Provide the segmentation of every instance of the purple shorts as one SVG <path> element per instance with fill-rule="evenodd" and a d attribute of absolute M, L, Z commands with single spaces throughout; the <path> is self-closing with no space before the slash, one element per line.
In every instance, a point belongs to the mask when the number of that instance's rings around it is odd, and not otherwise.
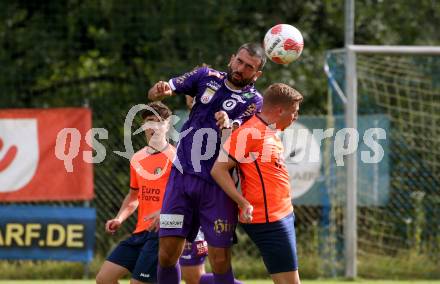
<path fill-rule="evenodd" d="M 224 192 L 218 185 L 209 182 L 195 175 L 187 174 L 181 174 L 177 168 L 173 167 L 170 174 L 166 189 L 160 217 L 160 226 L 159 237 L 172 236 L 179 236 L 185 238 L 190 242 L 193 242 L 198 233 L 200 227 L 205 235 L 205 239 L 210 246 L 217 247 L 230 247 L 233 242 L 235 229 L 237 224 L 237 206 Z"/>
<path fill-rule="evenodd" d="M 186 242 L 185 245 L 183 252 L 179 259 L 179 264 L 183 266 L 194 266 L 203 264 L 207 255 L 208 255 L 208 249 L 207 242 L 204 240 L 196 240 L 193 242 Z"/>

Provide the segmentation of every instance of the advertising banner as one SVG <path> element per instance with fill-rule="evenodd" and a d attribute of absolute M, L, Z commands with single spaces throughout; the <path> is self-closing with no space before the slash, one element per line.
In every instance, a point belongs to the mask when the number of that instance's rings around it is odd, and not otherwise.
<path fill-rule="evenodd" d="M 57 109 L 0 109 L 0 201 L 34 201 L 89 200 L 93 199 L 93 169 L 91 163 L 86 163 L 82 158 L 73 159 L 70 172 L 66 167 L 63 161 L 57 158 L 57 154 L 68 152 L 82 153 L 91 150 L 91 143 L 86 143 L 86 133 L 92 128 L 91 110 L 86 108 L 61 108 Z M 64 143 L 57 143 L 58 139 Z"/>
<path fill-rule="evenodd" d="M 96 213 L 94 208 L 48 206 L 9 205 L 5 206 L 0 206 L 0 259 L 60 260 L 88 262 L 92 260 L 95 237 L 95 229 Z"/>

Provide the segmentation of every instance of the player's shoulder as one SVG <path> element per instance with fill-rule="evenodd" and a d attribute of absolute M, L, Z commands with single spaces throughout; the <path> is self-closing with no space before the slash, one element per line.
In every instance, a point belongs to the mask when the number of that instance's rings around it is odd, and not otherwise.
<path fill-rule="evenodd" d="M 254 87 L 250 87 L 250 88 L 243 90 L 242 95 L 244 98 L 252 102 L 256 102 L 259 103 L 263 101 L 263 97 L 261 93 Z"/>
<path fill-rule="evenodd" d="M 220 89 L 223 83 L 221 82 L 226 78 L 226 74 L 217 70 L 204 66 L 199 71 L 200 73 L 198 79 L 199 77 L 199 82 L 203 87 L 204 88 L 208 88 L 212 90 L 212 91 L 216 91 Z"/>
<path fill-rule="evenodd" d="M 189 80 L 199 80 L 199 79 L 204 77 L 207 76 L 208 72 L 208 70 L 206 66 L 202 66 L 202 67 L 197 66 L 191 70 L 177 77 L 173 78 L 172 79 L 174 84 L 182 84 L 186 81 Z"/>
<path fill-rule="evenodd" d="M 206 66 L 200 68 L 198 72 L 200 72 L 199 77 L 200 80 L 209 87 L 213 89 L 214 90 L 218 90 L 221 86 L 222 82 L 226 77 L 226 73 L 222 72 Z"/>
<path fill-rule="evenodd" d="M 152 158 L 160 157 L 154 154 L 162 154 L 168 157 L 168 156 L 172 157 L 176 153 L 176 149 L 173 145 L 169 144 L 168 144 L 164 150 L 160 152 L 156 152 L 152 154 L 150 148 L 150 152 L 148 149 L 148 146 L 143 147 L 143 148 L 136 152 L 134 154 L 131 159 L 132 163 L 134 161 L 139 161 Z"/>
<path fill-rule="evenodd" d="M 259 125 L 257 124 L 259 123 L 258 119 L 255 114 L 253 115 L 239 127 L 236 131 L 242 131 L 243 129 L 250 128 L 254 128 Z"/>
<path fill-rule="evenodd" d="M 133 162 L 137 161 L 138 162 L 144 159 L 149 156 L 147 150 L 147 146 L 146 146 L 134 153 L 135 154 L 131 157 L 130 162 Z"/>
<path fill-rule="evenodd" d="M 247 149 L 255 148 L 256 146 L 261 145 L 264 136 L 265 128 L 260 122 L 256 115 L 253 115 L 239 127 L 235 130 L 233 132 L 231 136 L 233 140 L 237 143 L 241 143 L 243 137 L 247 137 L 245 141 L 245 146 L 246 144 Z"/>
<path fill-rule="evenodd" d="M 220 81 L 226 78 L 226 73 L 219 71 L 207 66 L 203 66 L 201 67 L 197 67 L 183 75 L 185 78 L 192 77 L 196 77 L 200 80 L 215 81 Z"/>
<path fill-rule="evenodd" d="M 220 80 L 222 80 L 226 77 L 226 73 L 224 72 L 219 71 L 209 67 L 206 67 L 206 75 L 207 77 L 216 78 Z"/>
<path fill-rule="evenodd" d="M 248 128 L 252 128 L 257 129 L 264 132 L 267 131 L 267 127 L 270 126 L 264 121 L 262 119 L 259 115 L 259 113 L 256 113 L 248 120 L 244 123 L 243 124 L 239 129 L 243 127 Z"/>
<path fill-rule="evenodd" d="M 254 88 L 249 88 L 251 89 L 246 90 L 245 89 L 241 95 L 241 97 L 245 99 L 246 103 L 246 108 L 242 115 L 245 116 L 249 116 L 254 114 L 260 112 L 263 104 L 263 97 L 260 92 Z"/>
<path fill-rule="evenodd" d="M 144 168 L 149 167 L 147 168 L 153 167 L 156 165 L 160 166 L 164 164 L 173 163 L 176 156 L 176 148 L 170 144 L 162 151 L 160 152 L 151 153 L 147 150 L 148 146 L 145 147 L 135 153 L 130 160 L 130 165 L 133 169 Z"/>
<path fill-rule="evenodd" d="M 197 67 L 195 68 L 191 71 L 189 73 L 197 74 L 202 77 L 210 77 L 222 79 L 225 78 L 226 74 L 226 73 L 216 70 L 208 66 L 200 66 L 202 67 Z"/>

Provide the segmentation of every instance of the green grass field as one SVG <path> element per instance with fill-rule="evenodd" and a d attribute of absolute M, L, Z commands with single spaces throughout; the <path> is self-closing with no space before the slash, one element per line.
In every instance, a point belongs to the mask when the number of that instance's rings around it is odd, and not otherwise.
<path fill-rule="evenodd" d="M 430 280 L 415 280 L 401 281 L 379 280 L 359 280 L 355 281 L 339 280 L 303 280 L 301 284 L 355 284 L 359 283 L 360 284 L 440 284 L 440 280 L 436 281 Z M 91 284 L 96 283 L 92 280 L 0 280 L 0 284 L 71 284 Z M 245 283 L 248 284 L 269 284 L 274 282 L 267 280 L 246 280 Z M 127 280 L 119 282 L 122 284 L 127 284 L 130 282 Z"/>

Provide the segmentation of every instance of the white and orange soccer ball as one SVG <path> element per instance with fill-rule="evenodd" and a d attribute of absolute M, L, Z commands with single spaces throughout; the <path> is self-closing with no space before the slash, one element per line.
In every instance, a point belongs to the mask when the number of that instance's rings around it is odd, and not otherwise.
<path fill-rule="evenodd" d="M 293 26 L 286 24 L 278 24 L 267 31 L 267 32 L 264 38 L 264 46 L 265 52 L 269 59 L 274 62 L 278 64 L 288 64 L 297 59 L 301 55 L 304 45 L 303 37 L 301 33 L 298 29 Z"/>

